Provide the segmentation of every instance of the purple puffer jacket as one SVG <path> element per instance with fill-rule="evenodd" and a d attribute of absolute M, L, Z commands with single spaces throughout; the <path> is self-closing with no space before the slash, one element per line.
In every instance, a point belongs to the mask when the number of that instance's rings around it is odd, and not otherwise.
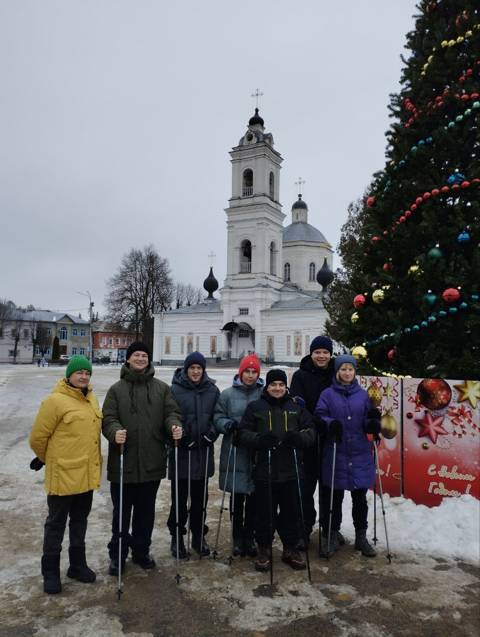
<path fill-rule="evenodd" d="M 366 421 L 368 409 L 372 407 L 366 391 L 360 387 L 356 378 L 351 385 L 341 385 L 335 378 L 331 386 L 322 392 L 315 409 L 315 414 L 321 417 L 326 424 L 326 434 L 332 420 L 336 419 L 342 423 L 343 427 L 342 442 L 337 445 L 335 469 L 334 488 L 348 490 L 372 488 L 375 478 L 375 470 L 372 452 L 372 445 L 364 431 L 364 425 Z M 330 487 L 332 476 L 333 442 L 327 439 L 324 445 L 323 463 L 322 472 L 324 485 Z"/>

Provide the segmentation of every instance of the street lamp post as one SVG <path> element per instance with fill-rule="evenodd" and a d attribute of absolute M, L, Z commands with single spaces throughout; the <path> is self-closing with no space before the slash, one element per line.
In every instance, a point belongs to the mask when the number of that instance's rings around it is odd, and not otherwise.
<path fill-rule="evenodd" d="M 84 292 L 77 292 L 77 293 L 88 297 L 89 301 L 89 314 L 90 324 L 89 345 L 89 358 L 93 363 L 93 312 L 94 302 L 92 301 L 90 292 L 88 290 Z"/>

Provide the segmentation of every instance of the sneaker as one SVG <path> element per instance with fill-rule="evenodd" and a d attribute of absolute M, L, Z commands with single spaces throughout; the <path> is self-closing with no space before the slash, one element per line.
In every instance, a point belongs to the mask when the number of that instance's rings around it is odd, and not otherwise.
<path fill-rule="evenodd" d="M 204 537 L 203 540 L 202 547 L 200 546 L 201 542 L 201 538 L 192 538 L 192 548 L 198 553 L 200 557 L 205 557 L 210 555 L 210 549 Z"/>
<path fill-rule="evenodd" d="M 306 568 L 306 564 L 303 558 L 298 550 L 294 547 L 284 547 L 282 555 L 282 561 L 290 566 L 293 570 L 302 570 Z"/>
<path fill-rule="evenodd" d="M 270 570 L 271 562 L 271 557 L 269 547 L 259 546 L 257 559 L 255 561 L 255 570 L 261 572 L 266 572 Z"/>
<path fill-rule="evenodd" d="M 183 537 L 181 534 L 179 538 L 178 557 L 180 559 L 186 559 L 190 556 L 185 546 Z M 177 550 L 176 537 L 172 536 L 170 549 L 172 557 L 176 559 L 177 557 Z"/>
<path fill-rule="evenodd" d="M 363 556 L 370 557 L 375 557 L 377 554 L 373 547 L 368 541 L 366 537 L 366 530 L 357 530 L 356 532 L 355 547 L 354 545 L 355 550 L 360 550 Z"/>
<path fill-rule="evenodd" d="M 150 570 L 154 568 L 156 564 L 153 558 L 149 554 L 143 555 L 138 555 L 132 554 L 132 562 L 138 565 L 145 570 Z"/>

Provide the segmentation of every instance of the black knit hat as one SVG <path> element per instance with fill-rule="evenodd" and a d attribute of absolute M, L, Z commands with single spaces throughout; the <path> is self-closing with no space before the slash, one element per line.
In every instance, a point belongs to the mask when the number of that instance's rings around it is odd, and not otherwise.
<path fill-rule="evenodd" d="M 204 371 L 206 367 L 206 361 L 204 355 L 197 351 L 188 355 L 185 359 L 183 367 L 185 373 L 191 365 L 197 364 L 201 366 Z"/>
<path fill-rule="evenodd" d="M 310 346 L 310 355 L 314 351 L 318 349 L 323 349 L 327 350 L 331 355 L 333 351 L 333 345 L 332 341 L 329 337 L 325 336 L 317 336 L 311 341 Z"/>
<path fill-rule="evenodd" d="M 149 365 L 151 361 L 151 354 L 150 350 L 146 344 L 140 341 L 137 341 L 130 344 L 127 350 L 126 356 L 127 363 L 132 354 L 139 351 L 147 353 Z"/>
<path fill-rule="evenodd" d="M 280 381 L 287 385 L 287 376 L 284 370 L 276 368 L 268 371 L 266 377 L 265 385 L 266 387 L 273 382 Z"/>

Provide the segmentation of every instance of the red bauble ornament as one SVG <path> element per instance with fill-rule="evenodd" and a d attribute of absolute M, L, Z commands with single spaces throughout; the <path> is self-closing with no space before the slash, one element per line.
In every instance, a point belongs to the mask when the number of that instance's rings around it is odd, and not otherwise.
<path fill-rule="evenodd" d="M 470 182 L 467 180 L 466 180 L 462 182 L 461 185 L 462 188 L 466 188 L 470 187 Z"/>
<path fill-rule="evenodd" d="M 354 297 L 353 304 L 356 310 L 364 306 L 366 302 L 366 298 L 363 294 L 359 294 Z"/>
<path fill-rule="evenodd" d="M 423 199 L 426 200 L 427 200 L 431 197 L 431 193 L 429 192 L 425 192 L 423 195 Z"/>
<path fill-rule="evenodd" d="M 376 242 L 381 241 L 381 237 L 379 236 L 375 236 L 373 237 L 372 238 L 372 242 Z"/>
<path fill-rule="evenodd" d="M 410 209 L 412 212 L 416 211 L 418 206 L 415 203 L 410 206 Z"/>
<path fill-rule="evenodd" d="M 423 203 L 423 198 L 421 197 L 417 197 L 415 202 L 417 205 L 421 205 L 422 201 Z"/>
<path fill-rule="evenodd" d="M 404 215 L 402 215 L 399 220 L 402 224 L 403 223 L 406 221 L 406 216 Z"/>
<path fill-rule="evenodd" d="M 448 383 L 442 379 L 424 379 L 419 384 L 417 388 L 417 396 L 420 403 L 429 410 L 439 410 L 448 406 L 452 397 L 452 391 Z"/>
<path fill-rule="evenodd" d="M 438 189 L 434 189 L 431 191 L 431 195 L 434 197 L 438 196 L 440 194 L 440 190 Z"/>
<path fill-rule="evenodd" d="M 444 186 L 441 188 L 441 192 L 444 193 L 448 193 L 450 190 L 449 186 Z"/>
<path fill-rule="evenodd" d="M 383 266 L 383 270 L 386 271 L 388 271 L 392 269 L 392 265 L 389 263 L 385 263 Z"/>
<path fill-rule="evenodd" d="M 411 216 L 412 212 L 410 210 L 406 210 L 408 211 L 404 211 L 406 212 L 404 213 L 406 217 L 407 217 Z"/>
<path fill-rule="evenodd" d="M 480 96 L 480 94 L 476 92 L 475 92 L 471 94 L 471 99 L 474 100 L 478 99 Z"/>
<path fill-rule="evenodd" d="M 454 288 L 446 288 L 442 294 L 442 296 L 443 300 L 448 303 L 452 303 L 459 300 L 460 296 L 460 293 L 458 289 Z"/>
<path fill-rule="evenodd" d="M 392 348 L 392 349 L 388 351 L 387 356 L 389 360 L 393 360 L 395 358 L 396 352 L 395 348 Z"/>
<path fill-rule="evenodd" d="M 366 202 L 368 207 L 372 207 L 375 205 L 376 201 L 376 200 L 375 196 L 369 196 Z"/>

